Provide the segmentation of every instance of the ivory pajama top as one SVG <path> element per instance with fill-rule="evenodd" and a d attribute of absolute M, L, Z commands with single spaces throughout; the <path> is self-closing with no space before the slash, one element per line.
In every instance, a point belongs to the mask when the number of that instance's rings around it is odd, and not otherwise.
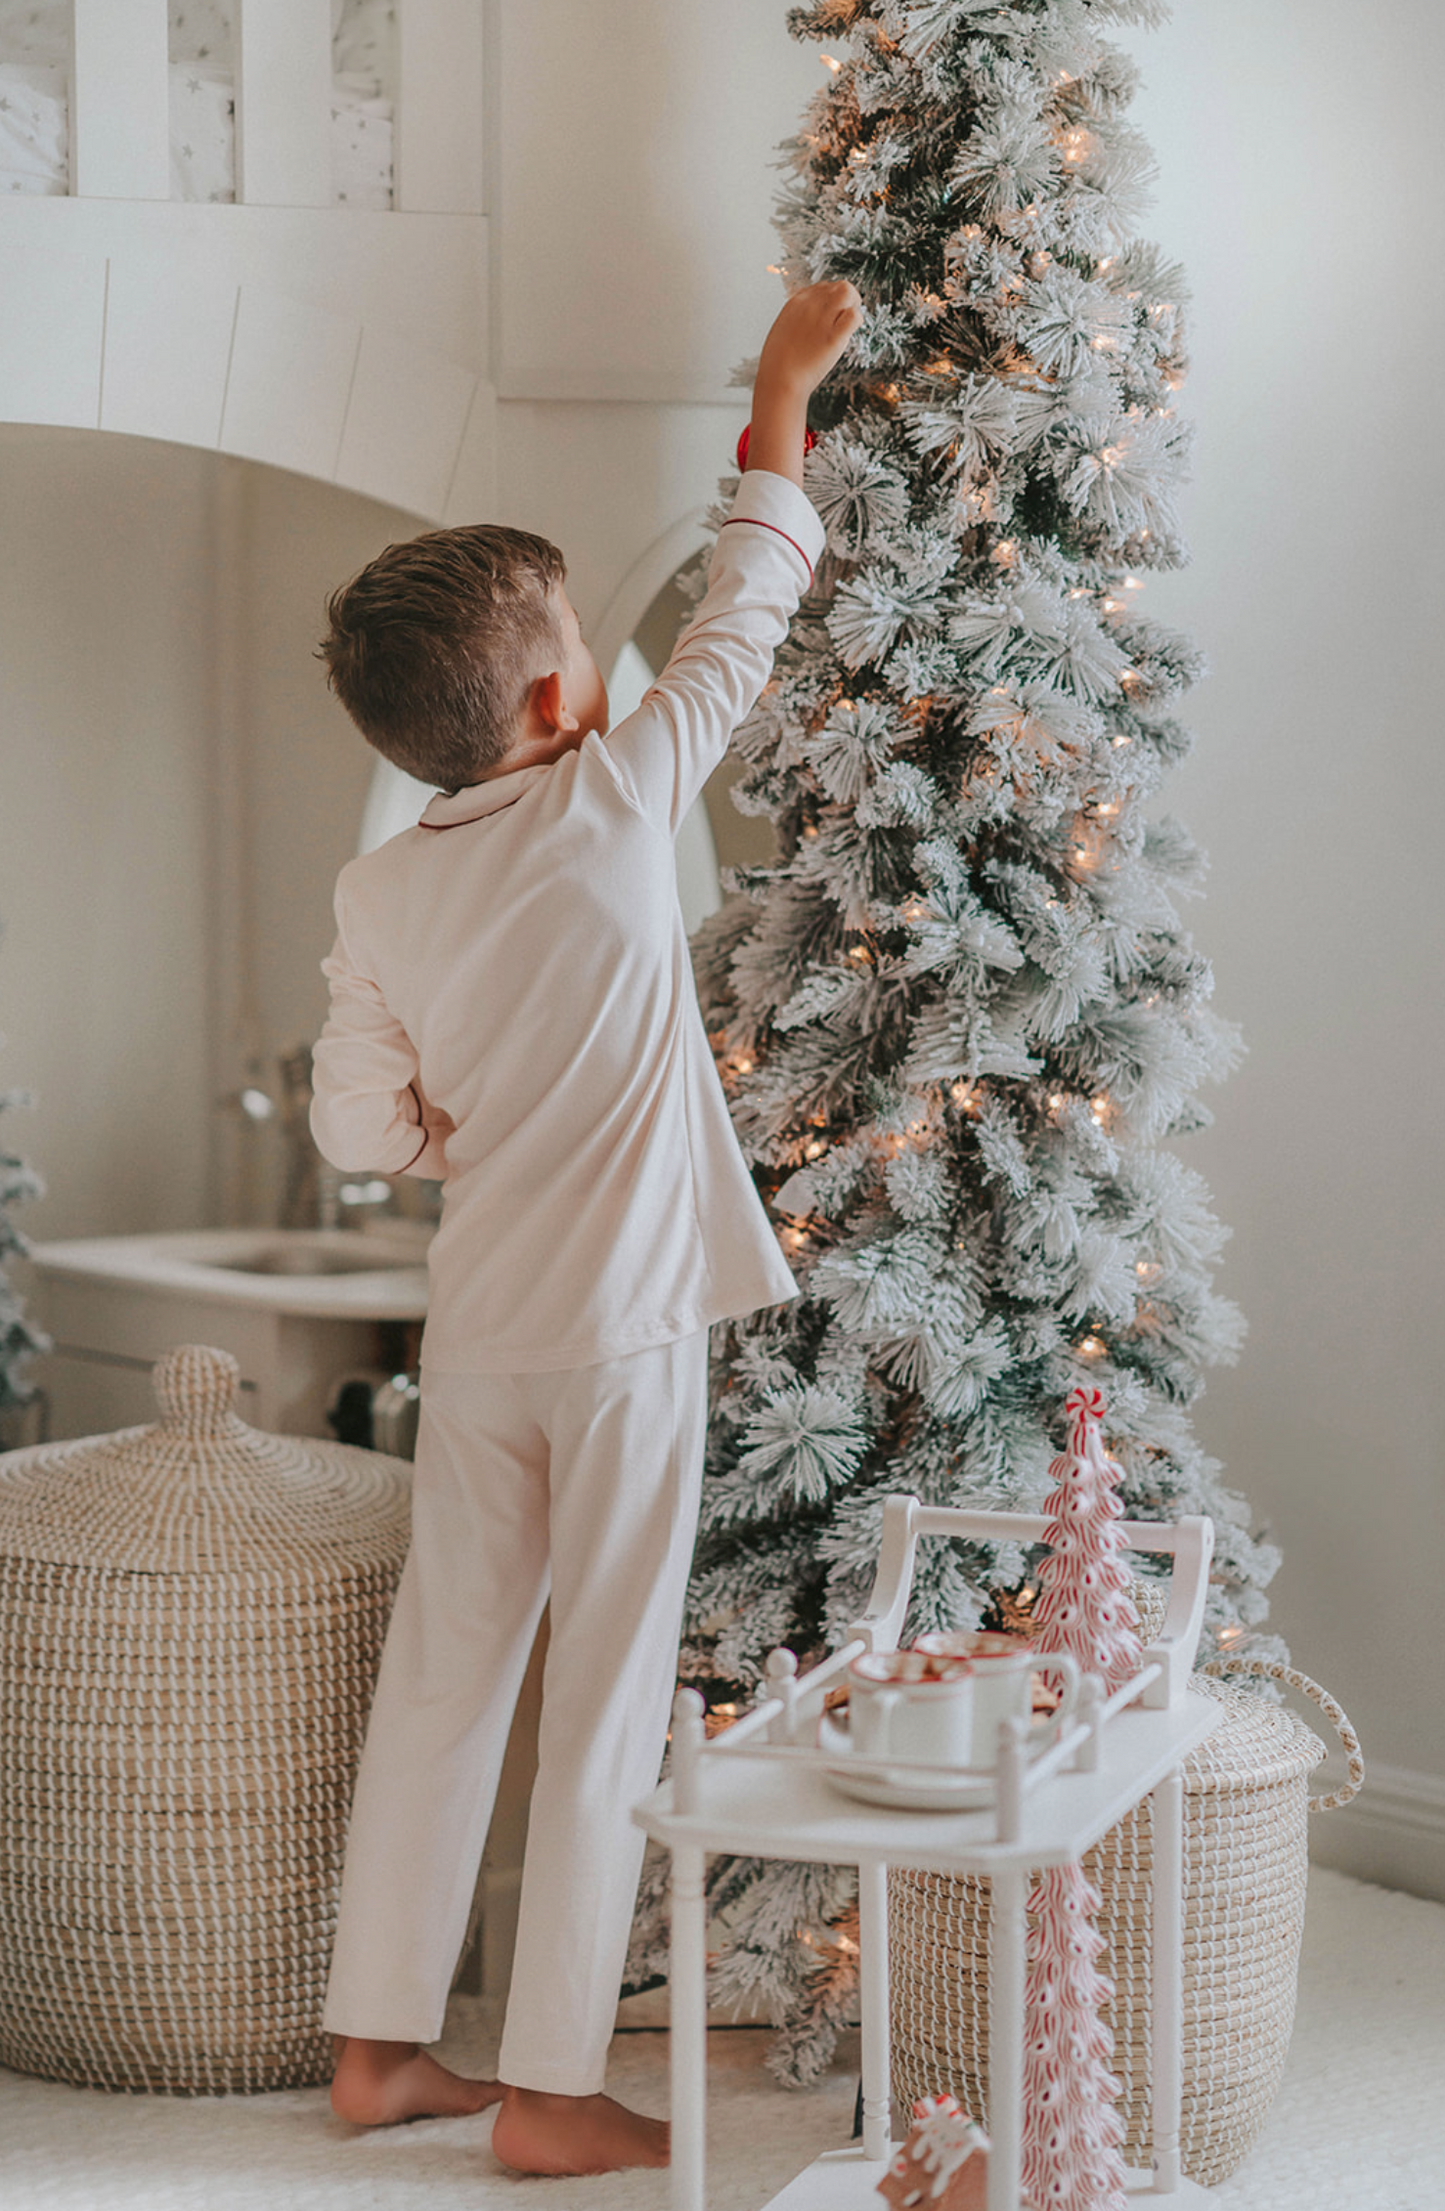
<path fill-rule="evenodd" d="M 674 840 L 684 816 L 759 692 L 823 543 L 811 504 L 786 478 L 750 470 L 718 537 L 706 596 L 643 704 L 605 739 L 590 733 L 577 751 L 432 800 L 418 825 L 344 867 L 336 888 L 337 940 L 327 961 L 331 1010 L 315 1052 L 312 1128 L 323 1154 L 346 1171 L 409 1172 L 445 1180 L 442 1220 L 432 1245 L 424 1365 L 455 1372 L 535 1372 L 590 1365 L 679 1339 L 715 1321 L 794 1297 L 796 1289 L 739 1150 L 698 1007 L 674 871 Z"/>

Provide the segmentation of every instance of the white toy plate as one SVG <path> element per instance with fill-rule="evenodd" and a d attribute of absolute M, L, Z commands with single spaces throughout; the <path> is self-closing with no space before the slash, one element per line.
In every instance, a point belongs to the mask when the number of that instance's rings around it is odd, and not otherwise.
<path fill-rule="evenodd" d="M 890 1809 L 958 1811 L 990 1802 L 994 1786 L 991 1777 L 974 1774 L 950 1780 L 933 1773 L 915 1776 L 898 1767 L 872 1772 L 859 1771 L 851 1762 L 826 1764 L 824 1771 L 835 1787 L 854 1800 Z"/>

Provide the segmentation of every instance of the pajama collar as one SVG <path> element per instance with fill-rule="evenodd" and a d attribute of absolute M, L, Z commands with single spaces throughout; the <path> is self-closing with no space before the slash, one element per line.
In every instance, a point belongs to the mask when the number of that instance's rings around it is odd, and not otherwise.
<path fill-rule="evenodd" d="M 516 802 L 548 771 L 549 763 L 539 763 L 448 793 L 438 793 L 429 803 L 420 818 L 419 826 L 438 830 L 477 820 L 500 811 Z"/>

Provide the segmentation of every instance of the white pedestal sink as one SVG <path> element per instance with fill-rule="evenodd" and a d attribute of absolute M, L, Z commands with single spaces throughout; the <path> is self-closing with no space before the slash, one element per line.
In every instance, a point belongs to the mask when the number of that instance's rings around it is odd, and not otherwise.
<path fill-rule="evenodd" d="M 232 1352 L 242 1366 L 241 1417 L 271 1432 L 327 1435 L 326 1408 L 342 1375 L 379 1366 L 390 1341 L 386 1324 L 418 1324 L 426 1311 L 425 1228 L 390 1221 L 362 1230 L 223 1229 L 61 1241 L 39 1245 L 31 1253 L 37 1318 L 55 1340 L 55 1350 L 34 1369 L 51 1400 L 51 1434 L 60 1437 L 95 1433 L 156 1418 L 148 1375 L 153 1360 L 179 1343 L 201 1341 Z"/>

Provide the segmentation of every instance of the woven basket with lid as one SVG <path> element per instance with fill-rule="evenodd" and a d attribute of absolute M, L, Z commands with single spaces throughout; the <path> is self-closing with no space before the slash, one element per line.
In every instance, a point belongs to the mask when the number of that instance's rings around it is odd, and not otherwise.
<path fill-rule="evenodd" d="M 1186 2174 L 1208 2188 L 1236 2169 L 1260 2133 L 1279 2084 L 1292 2032 L 1307 1875 L 1307 1812 L 1350 1800 L 1363 1778 L 1358 1744 L 1340 1708 L 1314 1683 L 1284 1667 L 1251 1661 L 1221 1661 L 1218 1668 L 1270 1675 L 1305 1691 L 1336 1725 L 1350 1759 L 1350 1781 L 1330 1797 L 1311 1799 L 1306 1778 L 1325 1754 L 1323 1743 L 1295 1715 L 1249 1691 L 1197 1673 L 1191 1686 L 1222 1701 L 1227 1718 L 1184 1762 L 1183 2029 L 1182 2165 Z M 975 2113 L 987 2109 L 988 1963 L 992 1887 L 985 1876 L 932 1874 L 891 1869 L 888 1875 L 893 2096 L 900 2109 L 922 2096 L 948 2092 Z M 1148 2167 L 1151 2135 L 1149 2068 L 1153 1864 L 1151 1807 L 1146 1799 L 1103 1837 L 1082 1863 L 1103 1900 L 1096 1924 L 1106 1944 L 1097 1968 L 1115 1987 L 1103 2016 L 1114 2038 L 1110 2069 L 1120 2079 L 1125 2163 Z"/>
<path fill-rule="evenodd" d="M 331 2052 L 320 2023 L 350 1798 L 385 1628 L 409 1538 L 409 1468 L 361 1449 L 253 1431 L 232 1410 L 240 1369 L 226 1352 L 185 1345 L 155 1367 L 160 1423 L 0 1458 L 0 2064 L 96 2088 L 202 2093 L 307 2085 L 328 2077 Z"/>

